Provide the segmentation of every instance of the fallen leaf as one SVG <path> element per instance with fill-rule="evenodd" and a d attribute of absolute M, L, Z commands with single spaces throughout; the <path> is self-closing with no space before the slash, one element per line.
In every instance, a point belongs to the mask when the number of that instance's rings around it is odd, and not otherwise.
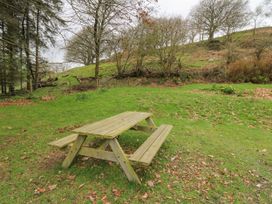
<path fill-rule="evenodd" d="M 79 188 L 80 189 L 86 184 L 84 183 L 80 185 Z"/>
<path fill-rule="evenodd" d="M 69 175 L 68 174 L 67 179 L 71 180 L 75 180 L 76 176 L 74 175 Z"/>
<path fill-rule="evenodd" d="M 37 195 L 38 195 L 45 192 L 47 190 L 44 188 L 38 188 L 34 190 L 34 194 Z"/>
<path fill-rule="evenodd" d="M 104 195 L 101 200 L 102 200 L 103 204 L 112 204 L 107 200 L 107 196 L 105 195 Z"/>
<path fill-rule="evenodd" d="M 262 184 L 257 184 L 256 187 L 261 188 L 262 186 Z"/>
<path fill-rule="evenodd" d="M 171 162 L 172 161 L 176 160 L 178 156 L 175 156 L 171 158 Z"/>
<path fill-rule="evenodd" d="M 150 187 L 154 187 L 154 182 L 152 180 L 148 180 L 150 181 L 147 181 L 148 186 Z"/>
<path fill-rule="evenodd" d="M 95 192 L 91 192 L 89 193 L 91 194 L 87 195 L 87 199 L 92 200 L 90 201 L 95 202 L 97 197 L 97 193 L 94 191 Z"/>
<path fill-rule="evenodd" d="M 50 191 L 54 190 L 57 186 L 57 184 L 53 184 L 55 185 L 49 185 L 48 187 Z"/>
<path fill-rule="evenodd" d="M 142 199 L 147 199 L 149 196 L 147 192 L 146 192 L 142 195 Z"/>
<path fill-rule="evenodd" d="M 120 197 L 121 195 L 121 191 L 117 189 L 112 189 L 113 194 L 117 197 Z"/>

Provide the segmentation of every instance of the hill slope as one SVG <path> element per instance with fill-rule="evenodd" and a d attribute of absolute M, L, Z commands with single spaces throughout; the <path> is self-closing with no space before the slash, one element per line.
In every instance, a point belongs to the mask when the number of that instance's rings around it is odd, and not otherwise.
<path fill-rule="evenodd" d="M 220 41 L 220 50 L 209 50 L 206 45 L 205 41 L 190 44 L 180 47 L 180 50 L 177 56 L 180 60 L 184 69 L 188 70 L 195 69 L 201 69 L 214 68 L 225 62 L 226 49 L 224 44 L 226 36 L 215 39 Z M 244 31 L 238 32 L 232 34 L 232 38 L 235 49 L 237 49 L 239 53 L 239 57 L 245 57 L 253 54 L 253 49 L 252 45 L 253 39 L 253 30 L 248 30 Z M 77 67 L 56 75 L 59 79 L 59 84 L 67 84 L 72 85 L 77 83 L 76 77 L 83 78 L 90 77 L 94 77 L 94 65 L 88 65 L 90 66 Z M 116 69 L 115 62 L 109 62 L 111 61 L 101 63 L 101 68 L 100 73 L 101 77 L 108 77 L 116 74 Z M 272 36 L 272 27 L 268 27 L 266 28 L 261 28 L 257 29 L 255 38 L 266 38 Z M 157 69 L 156 58 L 149 56 L 151 57 L 147 57 L 147 62 L 146 67 L 149 69 Z"/>

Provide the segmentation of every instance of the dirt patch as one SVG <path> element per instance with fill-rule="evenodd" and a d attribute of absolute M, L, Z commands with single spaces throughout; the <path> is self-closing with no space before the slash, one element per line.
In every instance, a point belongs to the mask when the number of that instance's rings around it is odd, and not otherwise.
<path fill-rule="evenodd" d="M 254 97 L 259 98 L 265 99 L 272 100 L 272 89 L 262 88 L 257 88 L 254 92 Z"/>
<path fill-rule="evenodd" d="M 9 175 L 8 170 L 8 165 L 5 163 L 0 162 L 0 181 L 7 179 Z"/>
<path fill-rule="evenodd" d="M 50 169 L 54 168 L 58 165 L 64 160 L 65 156 L 64 152 L 58 151 L 60 150 L 54 150 L 56 151 L 52 151 L 47 155 L 40 160 L 41 162 L 39 164 L 39 168 L 42 169 Z"/>
<path fill-rule="evenodd" d="M 20 106 L 31 105 L 35 104 L 30 100 L 26 99 L 6 99 L 8 100 L 0 101 L 0 107 L 11 106 Z"/>

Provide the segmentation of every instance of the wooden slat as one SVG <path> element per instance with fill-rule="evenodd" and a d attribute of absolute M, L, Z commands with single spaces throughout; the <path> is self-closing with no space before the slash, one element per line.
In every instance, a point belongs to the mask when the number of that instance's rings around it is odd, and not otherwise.
<path fill-rule="evenodd" d="M 73 131 L 75 132 L 84 133 L 95 132 L 93 131 L 100 132 L 102 128 L 102 130 L 111 126 L 115 123 L 121 120 L 124 120 L 131 115 L 132 115 L 132 112 L 125 112 L 118 115 L 102 120 L 91 124 L 87 124 L 87 125 L 81 127 L 74 130 Z"/>
<path fill-rule="evenodd" d="M 111 152 L 98 149 L 90 148 L 86 147 L 82 147 L 79 152 L 78 154 L 84 156 L 90 157 L 98 159 L 100 159 L 108 161 L 117 162 L 117 160 L 114 154 Z"/>
<path fill-rule="evenodd" d="M 172 128 L 172 126 L 167 126 L 165 129 L 158 138 L 152 145 L 148 150 L 143 156 L 140 160 L 140 162 L 144 163 L 148 165 L 149 165 L 162 145 L 164 142 L 166 138 L 170 132 Z"/>
<path fill-rule="evenodd" d="M 130 160 L 139 162 L 144 163 L 147 165 L 149 165 L 156 154 L 165 140 L 167 136 L 170 132 L 172 128 L 172 126 L 170 125 L 161 125 L 146 141 L 142 144 L 130 158 Z"/>
<path fill-rule="evenodd" d="M 126 120 L 127 121 L 122 121 L 118 124 L 116 126 L 112 127 L 113 128 L 105 133 L 105 134 L 110 136 L 115 137 L 119 135 L 125 131 L 131 128 L 143 120 L 150 116 L 150 113 L 140 113 L 142 114 L 138 114 L 133 117 Z"/>
<path fill-rule="evenodd" d="M 55 141 L 48 143 L 49 145 L 54 146 L 59 148 L 63 148 L 65 147 L 76 140 L 78 135 L 79 134 L 72 134 L 70 135 Z"/>
<path fill-rule="evenodd" d="M 131 128 L 143 120 L 144 120 L 152 115 L 151 113 L 128 112 L 126 112 L 116 116 L 97 122 L 92 124 L 86 125 L 80 128 L 78 128 L 72 131 L 81 134 L 86 134 L 91 135 L 102 136 L 104 138 L 110 139 L 114 138 L 122 133 L 127 130 Z"/>
<path fill-rule="evenodd" d="M 164 129 L 161 125 L 152 135 L 148 137 L 148 138 L 134 153 L 131 158 L 133 160 L 140 160 L 141 158 L 144 154 L 150 147 L 155 141 L 160 134 L 163 130 Z"/>

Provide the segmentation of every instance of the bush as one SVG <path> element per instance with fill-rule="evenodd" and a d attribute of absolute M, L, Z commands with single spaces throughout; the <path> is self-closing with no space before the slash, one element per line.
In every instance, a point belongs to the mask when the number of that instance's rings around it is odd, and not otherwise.
<path fill-rule="evenodd" d="M 231 86 L 223 86 L 213 85 L 211 89 L 209 89 L 207 90 L 219 92 L 229 95 L 231 95 L 236 94 L 236 90 Z"/>
<path fill-rule="evenodd" d="M 272 82 L 272 60 L 268 57 L 259 61 L 251 59 L 242 59 L 228 65 L 227 72 L 226 71 L 227 80 L 232 82 L 245 83 L 249 82 L 254 83 L 267 83 Z"/>
<path fill-rule="evenodd" d="M 221 90 L 221 92 L 228 95 L 232 95 L 235 94 L 235 89 L 231 86 L 227 86 L 229 87 L 223 87 Z"/>
<path fill-rule="evenodd" d="M 213 39 L 215 40 L 208 41 L 208 42 L 207 46 L 209 50 L 218 50 L 216 51 L 221 50 L 222 46 L 222 42 L 221 44 L 220 40 L 219 40 Z"/>

